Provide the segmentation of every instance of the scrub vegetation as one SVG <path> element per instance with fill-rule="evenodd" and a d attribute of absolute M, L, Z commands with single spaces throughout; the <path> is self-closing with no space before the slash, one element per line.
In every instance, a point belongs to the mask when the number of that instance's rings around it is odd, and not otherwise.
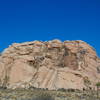
<path fill-rule="evenodd" d="M 54 90 L 42 89 L 31 88 L 29 89 L 13 89 L 15 90 L 7 89 L 0 89 L 0 100 L 100 100 L 100 95 L 99 95 L 100 93 L 98 88 L 98 91 L 96 90 L 88 90 L 82 89 L 84 90 L 67 89 L 63 89 L 63 88 L 58 90 Z M 96 83 L 97 87 L 98 87 L 98 86 Z"/>

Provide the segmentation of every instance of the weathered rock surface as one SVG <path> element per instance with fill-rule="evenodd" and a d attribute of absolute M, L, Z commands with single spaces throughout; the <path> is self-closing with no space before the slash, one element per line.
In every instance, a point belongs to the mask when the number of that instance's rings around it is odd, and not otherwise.
<path fill-rule="evenodd" d="M 95 50 L 89 45 L 86 43 L 80 40 L 74 41 L 66 41 L 62 42 L 59 40 L 53 40 L 51 41 L 44 42 L 38 41 L 29 42 L 21 43 L 15 43 L 10 46 L 6 49 L 4 51 L 1 55 L 0 58 L 0 84 L 2 87 L 13 88 L 27 88 L 31 87 L 44 88 L 48 88 L 49 90 L 54 89 L 64 88 L 66 89 L 70 88 L 77 89 L 82 89 L 87 87 L 94 87 L 96 82 L 100 81 L 100 61 L 96 54 Z"/>

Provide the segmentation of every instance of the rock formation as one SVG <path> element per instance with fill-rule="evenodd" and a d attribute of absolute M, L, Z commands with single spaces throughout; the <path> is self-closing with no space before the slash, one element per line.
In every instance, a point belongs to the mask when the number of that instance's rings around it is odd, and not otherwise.
<path fill-rule="evenodd" d="M 100 81 L 100 70 L 99 65 L 100 67 L 100 61 L 96 54 L 95 50 L 89 45 L 86 43 L 80 40 L 74 41 L 66 41 L 62 42 L 59 40 L 51 40 L 53 41 L 48 41 L 44 42 L 40 41 L 27 42 L 23 43 L 15 43 L 10 46 L 1 53 L 0 60 L 0 86 L 14 89 L 17 88 L 27 88 L 31 87 L 42 88 L 47 88 L 50 90 L 56 90 L 60 88 L 62 88 L 69 89 L 67 88 L 80 89 L 87 88 L 87 86 L 92 88 L 94 87 L 96 82 Z"/>

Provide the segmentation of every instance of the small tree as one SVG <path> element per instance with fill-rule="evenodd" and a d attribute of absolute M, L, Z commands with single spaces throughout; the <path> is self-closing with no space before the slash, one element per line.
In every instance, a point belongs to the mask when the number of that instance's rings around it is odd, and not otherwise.
<path fill-rule="evenodd" d="M 99 96 L 99 94 L 100 82 L 98 82 L 96 83 L 97 91 L 97 99 Z"/>

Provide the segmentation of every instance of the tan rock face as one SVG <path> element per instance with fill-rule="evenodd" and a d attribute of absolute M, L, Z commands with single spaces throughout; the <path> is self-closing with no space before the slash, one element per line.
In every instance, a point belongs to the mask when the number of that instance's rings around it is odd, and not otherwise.
<path fill-rule="evenodd" d="M 8 47 L 10 48 L 5 49 L 3 53 L 1 54 L 0 59 L 0 86 L 3 86 L 9 88 L 28 88 L 34 86 L 32 87 L 43 88 L 48 88 L 49 90 L 63 88 L 67 89 L 69 88 L 78 89 L 82 89 L 87 87 L 94 87 L 96 82 L 100 81 L 100 61 L 96 54 L 96 53 L 92 47 L 86 43 L 82 41 L 66 41 L 62 42 L 59 40 L 53 40 L 51 41 L 45 42 L 37 41 L 21 43 L 20 44 L 16 43 L 15 43 Z M 88 84 L 87 85 L 86 80 L 88 80 L 90 84 Z"/>

